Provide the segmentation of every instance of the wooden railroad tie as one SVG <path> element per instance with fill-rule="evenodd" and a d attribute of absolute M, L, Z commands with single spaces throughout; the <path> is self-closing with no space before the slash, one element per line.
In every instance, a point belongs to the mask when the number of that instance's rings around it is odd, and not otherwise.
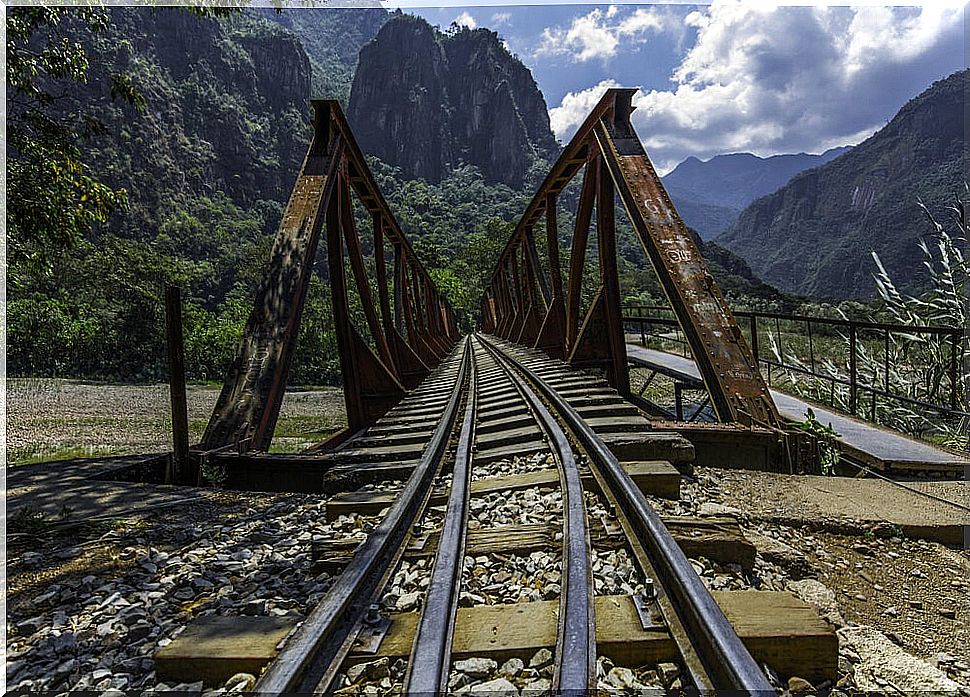
<path fill-rule="evenodd" d="M 704 557 L 720 564 L 737 564 L 749 572 L 754 566 L 757 549 L 743 534 L 736 519 L 729 516 L 701 517 L 664 517 L 664 522 L 683 551 L 690 557 Z M 542 549 L 557 549 L 562 545 L 556 538 L 561 531 L 561 524 L 508 525 L 468 530 L 466 556 L 493 554 L 523 554 Z M 311 555 L 315 562 L 317 571 L 339 572 L 349 561 L 359 544 L 358 540 L 342 540 L 315 544 L 311 549 Z M 618 530 L 607 530 L 602 521 L 592 520 L 590 525 L 592 546 L 597 550 L 616 549 L 626 546 L 628 539 Z M 438 532 L 412 541 L 405 553 L 408 558 L 430 557 L 437 547 Z"/>
<path fill-rule="evenodd" d="M 784 678 L 796 675 L 816 684 L 836 678 L 838 670 L 838 639 L 833 627 L 820 618 L 814 608 L 786 592 L 730 591 L 712 593 L 756 661 L 770 665 Z M 257 674 L 276 655 L 278 643 L 301 618 L 232 617 L 209 616 L 197 618 L 178 638 L 155 654 L 155 669 L 160 680 L 187 682 L 201 680 L 214 686 L 240 671 Z M 459 608 L 453 647 L 453 661 L 473 656 L 491 658 L 499 662 L 514 656 L 528 657 L 541 648 L 555 648 L 558 600 L 502 605 Z M 679 660 L 676 645 L 666 630 L 644 630 L 631 596 L 599 596 L 595 601 L 597 651 L 619 665 L 636 666 Z M 391 614 L 391 626 L 375 652 L 356 652 L 349 657 L 349 663 L 367 662 L 380 657 L 407 657 L 410 653 L 419 612 Z"/>

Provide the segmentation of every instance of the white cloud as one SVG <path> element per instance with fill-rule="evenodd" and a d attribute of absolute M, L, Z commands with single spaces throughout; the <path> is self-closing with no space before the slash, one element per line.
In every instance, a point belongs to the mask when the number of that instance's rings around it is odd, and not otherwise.
<path fill-rule="evenodd" d="M 597 7 L 588 13 L 574 18 L 568 27 L 546 27 L 542 33 L 536 55 L 565 55 L 575 62 L 582 62 L 594 59 L 608 59 L 616 54 L 622 42 L 643 43 L 649 33 L 662 31 L 671 26 L 672 14 L 656 8 L 638 8 L 631 13 L 621 11 L 617 5 L 610 5 L 605 12 Z"/>
<path fill-rule="evenodd" d="M 496 25 L 509 24 L 511 20 L 511 13 L 507 12 L 498 12 L 493 14 L 491 20 L 492 20 L 492 24 Z"/>
<path fill-rule="evenodd" d="M 476 21 L 472 15 L 465 11 L 460 14 L 453 20 L 453 24 L 470 29 L 474 29 L 478 26 Z"/>
<path fill-rule="evenodd" d="M 704 159 L 718 153 L 746 151 L 762 155 L 802 151 L 817 152 L 829 146 L 858 142 L 883 125 L 908 100 L 935 80 L 963 67 L 963 7 L 931 5 L 920 8 L 860 7 L 763 7 L 747 4 L 718 4 L 687 15 L 683 22 L 698 29 L 696 41 L 672 74 L 670 89 L 637 93 L 633 121 L 658 169 L 665 170 L 691 154 Z M 560 106 L 549 111 L 554 130 L 559 139 L 569 138 L 612 80 L 606 80 L 592 87 L 565 95 Z M 635 20 L 651 29 L 648 19 Z M 621 21 L 634 21 L 632 14 Z"/>
<path fill-rule="evenodd" d="M 608 89 L 622 86 L 612 79 L 607 79 L 590 88 L 581 91 L 568 93 L 563 99 L 560 105 L 549 110 L 550 122 L 552 129 L 556 136 L 565 141 L 573 134 L 602 96 Z"/>

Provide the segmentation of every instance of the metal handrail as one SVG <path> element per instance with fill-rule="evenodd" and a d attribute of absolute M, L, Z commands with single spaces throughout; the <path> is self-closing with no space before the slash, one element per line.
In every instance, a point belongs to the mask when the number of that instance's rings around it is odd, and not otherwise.
<path fill-rule="evenodd" d="M 735 310 L 734 313 L 736 317 L 773 319 L 834 325 L 884 331 L 907 331 L 919 333 L 962 336 L 965 329 L 956 327 L 925 325 L 910 325 L 887 323 L 883 323 L 795 314 L 778 313 L 774 312 Z M 671 308 L 658 305 L 630 305 L 624 304 L 622 310 L 628 310 L 661 311 L 672 312 Z M 629 317 L 629 319 L 638 319 L 638 317 Z"/>
<path fill-rule="evenodd" d="M 859 402 L 857 393 L 861 390 L 873 395 L 871 413 L 875 421 L 875 397 L 879 396 L 958 418 L 970 418 L 970 413 L 960 408 L 958 388 L 959 361 L 964 330 L 956 327 L 883 323 L 760 311 L 736 311 L 735 316 L 748 319 L 753 354 L 756 361 L 767 366 L 769 385 L 773 367 L 829 381 L 849 388 L 849 411 L 855 414 Z M 890 391 L 889 333 L 929 334 L 950 342 L 951 350 L 948 374 L 950 390 L 948 407 Z M 776 361 L 759 355 L 758 319 L 774 320 L 778 332 L 778 321 L 806 323 L 809 341 L 810 369 L 783 361 Z M 849 329 L 849 379 L 816 371 L 812 325 L 841 327 Z M 858 334 L 865 331 L 878 332 L 883 336 L 885 346 L 882 373 L 885 385 L 881 388 L 872 383 L 864 382 L 858 379 Z M 640 324 L 641 337 L 644 341 L 643 324 L 679 327 L 678 321 L 672 316 L 657 316 L 643 313 L 672 312 L 668 307 L 656 305 L 623 305 L 623 322 Z M 679 343 L 685 342 L 671 336 L 663 339 Z"/>

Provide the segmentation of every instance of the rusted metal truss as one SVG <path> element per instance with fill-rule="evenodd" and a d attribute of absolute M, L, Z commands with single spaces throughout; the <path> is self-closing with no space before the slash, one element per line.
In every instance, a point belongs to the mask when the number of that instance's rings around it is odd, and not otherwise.
<path fill-rule="evenodd" d="M 460 337 L 453 312 L 418 259 L 377 186 L 337 101 L 315 100 L 313 138 L 278 230 L 267 268 L 235 358 L 198 450 L 209 451 L 232 447 L 241 450 L 267 450 L 279 415 L 321 231 L 325 227 L 333 319 L 342 368 L 349 434 L 360 430 L 378 419 L 447 355 Z M 373 220 L 373 279 L 369 274 L 354 216 L 353 193 Z M 349 261 L 353 284 L 365 322 L 366 340 L 352 320 L 345 259 Z M 389 281 L 386 256 L 389 246 L 393 254 L 393 283 Z M 377 304 L 371 288 L 377 290 Z"/>
<path fill-rule="evenodd" d="M 779 415 L 734 317 L 691 236 L 664 189 L 630 122 L 634 89 L 609 89 L 575 134 L 532 199 L 500 257 L 482 301 L 481 322 L 483 330 L 538 348 L 575 365 L 602 368 L 611 384 L 623 393 L 630 393 L 618 278 L 614 208 L 617 195 L 657 274 L 692 350 L 720 421 L 778 426 Z M 568 276 L 564 286 L 556 212 L 557 196 L 582 169 L 582 184 L 568 261 Z M 594 207 L 599 271 L 598 290 L 584 315 L 582 307 L 583 276 Z M 541 268 L 533 230 L 545 219 L 547 272 Z"/>

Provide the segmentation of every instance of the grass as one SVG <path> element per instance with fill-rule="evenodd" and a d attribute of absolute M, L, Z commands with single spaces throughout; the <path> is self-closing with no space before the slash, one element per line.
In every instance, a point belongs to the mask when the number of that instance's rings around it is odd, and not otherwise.
<path fill-rule="evenodd" d="M 166 451 L 171 449 L 171 424 L 168 385 L 141 385 L 95 384 L 70 380 L 32 378 L 7 380 L 7 463 L 16 466 L 77 458 L 112 456 Z M 273 452 L 295 452 L 327 439 L 346 425 L 343 397 L 340 388 L 327 387 L 286 392 L 273 443 Z M 200 440 L 219 394 L 219 388 L 194 386 L 187 390 L 190 438 L 193 443 Z"/>
<path fill-rule="evenodd" d="M 48 462 L 66 461 L 80 458 L 103 457 L 110 457 L 124 454 L 123 449 L 108 446 L 104 447 L 96 447 L 80 445 L 67 445 L 52 448 L 45 444 L 37 443 L 26 447 L 8 451 L 8 465 L 13 466 L 20 466 Z"/>

